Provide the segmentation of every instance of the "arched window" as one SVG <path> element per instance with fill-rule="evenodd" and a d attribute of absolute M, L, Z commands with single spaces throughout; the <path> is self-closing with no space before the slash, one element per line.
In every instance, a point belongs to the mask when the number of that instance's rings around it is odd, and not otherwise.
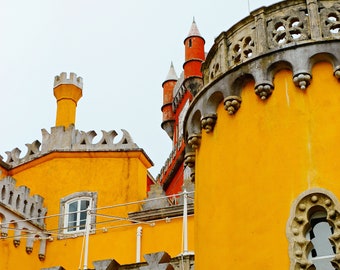
<path fill-rule="evenodd" d="M 97 206 L 97 192 L 78 192 L 67 196 L 61 199 L 60 206 L 61 215 L 59 221 L 59 229 L 60 237 L 58 238 L 72 237 L 77 234 L 82 235 L 85 230 L 86 219 L 87 215 L 87 210 L 90 206 L 90 209 L 95 209 Z M 91 215 L 90 225 L 91 223 L 91 229 L 95 228 L 96 219 L 95 215 Z"/>
<path fill-rule="evenodd" d="M 340 256 L 337 254 L 340 249 L 340 244 L 338 240 L 340 239 L 340 226 L 334 224 L 340 224 L 339 204 L 335 196 L 328 191 L 323 189 L 313 189 L 302 194 L 294 203 L 292 208 L 290 217 L 287 224 L 287 237 L 290 243 L 289 250 L 291 265 L 290 270 L 300 269 L 313 270 L 332 270 L 340 268 Z"/>
<path fill-rule="evenodd" d="M 84 231 L 85 229 L 86 220 L 87 214 L 87 210 L 89 207 L 91 202 L 91 198 L 88 198 L 84 197 L 86 198 L 81 198 L 72 200 L 66 203 L 66 209 L 65 213 L 66 215 L 65 219 L 64 226 L 66 232 L 75 232 Z"/>

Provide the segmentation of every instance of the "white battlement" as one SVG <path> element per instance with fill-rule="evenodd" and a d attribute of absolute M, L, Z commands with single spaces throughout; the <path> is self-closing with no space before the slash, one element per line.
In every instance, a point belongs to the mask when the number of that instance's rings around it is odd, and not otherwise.
<path fill-rule="evenodd" d="M 67 78 L 67 72 L 63 72 L 59 75 L 55 76 L 54 83 L 54 88 L 62 84 L 72 84 L 82 89 L 83 87 L 83 81 L 82 77 L 76 75 L 75 73 L 71 72 Z"/>

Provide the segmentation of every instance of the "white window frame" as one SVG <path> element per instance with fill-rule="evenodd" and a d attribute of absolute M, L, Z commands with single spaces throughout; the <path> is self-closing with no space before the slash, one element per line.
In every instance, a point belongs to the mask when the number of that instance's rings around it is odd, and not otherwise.
<path fill-rule="evenodd" d="M 80 192 L 74 193 L 65 197 L 61 199 L 60 204 L 60 213 L 61 213 L 59 221 L 59 239 L 68 238 L 82 235 L 85 231 L 85 224 L 80 224 L 81 212 L 86 214 L 86 209 L 80 209 L 81 205 L 81 201 L 89 201 L 90 209 L 95 209 L 97 206 L 97 192 L 89 192 Z M 76 218 L 75 230 L 71 230 L 69 224 L 69 219 L 71 213 L 76 214 Z M 91 227 L 91 232 L 89 233 L 94 233 L 95 230 L 96 216 L 93 214 L 90 221 Z M 75 202 L 78 202 L 77 207 L 77 211 L 69 213 L 69 205 Z"/>

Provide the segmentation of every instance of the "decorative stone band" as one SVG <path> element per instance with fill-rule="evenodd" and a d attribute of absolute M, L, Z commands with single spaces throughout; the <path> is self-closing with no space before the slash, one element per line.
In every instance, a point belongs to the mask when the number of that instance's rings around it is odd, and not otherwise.
<path fill-rule="evenodd" d="M 93 143 L 93 140 L 97 134 L 94 130 L 87 132 L 75 130 L 74 125 L 70 125 L 67 129 L 61 126 L 51 128 L 51 133 L 48 133 L 44 128 L 42 131 L 42 144 L 37 140 L 30 144 L 26 144 L 27 148 L 28 148 L 26 154 L 22 157 L 20 157 L 21 149 L 15 148 L 11 151 L 6 151 L 7 159 L 6 163 L 13 167 L 23 164 L 50 152 L 57 151 L 109 151 L 132 150 L 139 150 L 138 146 L 133 141 L 130 135 L 127 131 L 122 129 L 122 138 L 116 143 L 113 142 L 117 135 L 118 135 L 116 131 L 102 131 L 102 138 L 97 143 Z M 0 159 L 2 159 L 1 155 Z"/>
<path fill-rule="evenodd" d="M 340 82 L 340 40 L 327 40 L 323 42 L 309 43 L 303 46 L 289 47 L 283 50 L 262 56 L 248 61 L 248 62 L 226 72 L 212 83 L 204 86 L 200 92 L 195 97 L 191 103 L 184 120 L 184 126 L 187 136 L 185 139 L 187 143 L 192 143 L 192 139 L 200 135 L 203 129 L 207 132 L 212 132 L 218 117 L 216 112 L 219 104 L 223 102 L 224 107 L 229 115 L 234 114 L 240 107 L 241 103 L 242 89 L 248 82 L 255 81 L 255 93 L 262 99 L 266 100 L 273 94 L 274 87 L 273 80 L 275 73 L 282 69 L 290 69 L 293 73 L 292 80 L 297 87 L 305 91 L 312 82 L 311 70 L 316 62 L 323 61 L 329 62 L 333 65 L 334 75 Z"/>

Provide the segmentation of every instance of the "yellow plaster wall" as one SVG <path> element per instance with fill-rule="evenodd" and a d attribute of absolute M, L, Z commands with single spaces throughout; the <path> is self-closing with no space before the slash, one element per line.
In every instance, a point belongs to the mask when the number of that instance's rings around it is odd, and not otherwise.
<path fill-rule="evenodd" d="M 293 200 L 302 192 L 313 187 L 320 187 L 330 190 L 340 199 L 339 184 L 340 172 L 338 168 L 340 141 L 340 84 L 333 75 L 332 65 L 325 63 L 318 63 L 313 68 L 311 85 L 304 91 L 299 89 L 293 84 L 291 71 L 283 70 L 275 75 L 274 81 L 275 89 L 271 97 L 265 101 L 260 100 L 254 93 L 254 83 L 249 83 L 242 91 L 242 105 L 236 115 L 229 116 L 221 103 L 217 111 L 218 118 L 214 131 L 208 134 L 202 132 L 202 141 L 196 157 L 196 202 L 195 235 L 196 269 L 289 269 L 288 244 L 286 236 L 286 226 Z"/>
<path fill-rule="evenodd" d="M 60 199 L 75 192 L 88 191 L 98 192 L 98 208 L 124 203 L 142 200 L 146 198 L 147 168 L 151 166 L 150 162 L 142 152 L 136 151 L 126 152 L 105 152 L 53 153 L 11 170 L 9 174 L 16 179 L 17 186 L 24 185 L 29 186 L 31 195 L 38 194 L 44 197 L 48 211 L 47 215 L 60 214 Z M 0 262 L 0 269 L 20 269 L 24 264 L 26 269 L 34 270 L 46 267 L 61 265 L 66 269 L 78 269 L 83 241 L 83 237 L 70 238 L 59 240 L 57 234 L 52 234 L 53 241 L 47 243 L 46 259 L 42 263 L 38 259 L 38 252 L 39 246 L 36 241 L 32 254 L 28 255 L 25 251 L 25 241 L 23 240 L 18 248 L 13 248 L 13 231 L 10 231 L 7 239 L 2 240 L 0 254 L 7 254 Z M 90 235 L 89 267 L 93 267 L 92 261 L 115 258 L 120 264 L 134 263 L 136 255 L 136 232 L 138 225 L 125 221 L 97 224 L 97 233 Z M 142 254 L 164 251 L 168 252 L 171 256 L 175 256 L 182 252 L 182 219 L 171 219 L 171 222 L 161 221 L 155 222 L 155 227 L 143 223 Z M 124 207 L 112 208 L 104 210 L 97 210 L 97 213 L 116 216 L 127 217 L 127 213 L 140 210 L 140 205 L 132 205 Z M 58 229 L 58 217 L 46 219 L 47 230 Z M 193 217 L 189 217 L 190 249 L 193 250 Z M 100 223 L 110 219 L 98 216 L 96 222 Z M 129 226 L 118 227 L 124 224 Z"/>

